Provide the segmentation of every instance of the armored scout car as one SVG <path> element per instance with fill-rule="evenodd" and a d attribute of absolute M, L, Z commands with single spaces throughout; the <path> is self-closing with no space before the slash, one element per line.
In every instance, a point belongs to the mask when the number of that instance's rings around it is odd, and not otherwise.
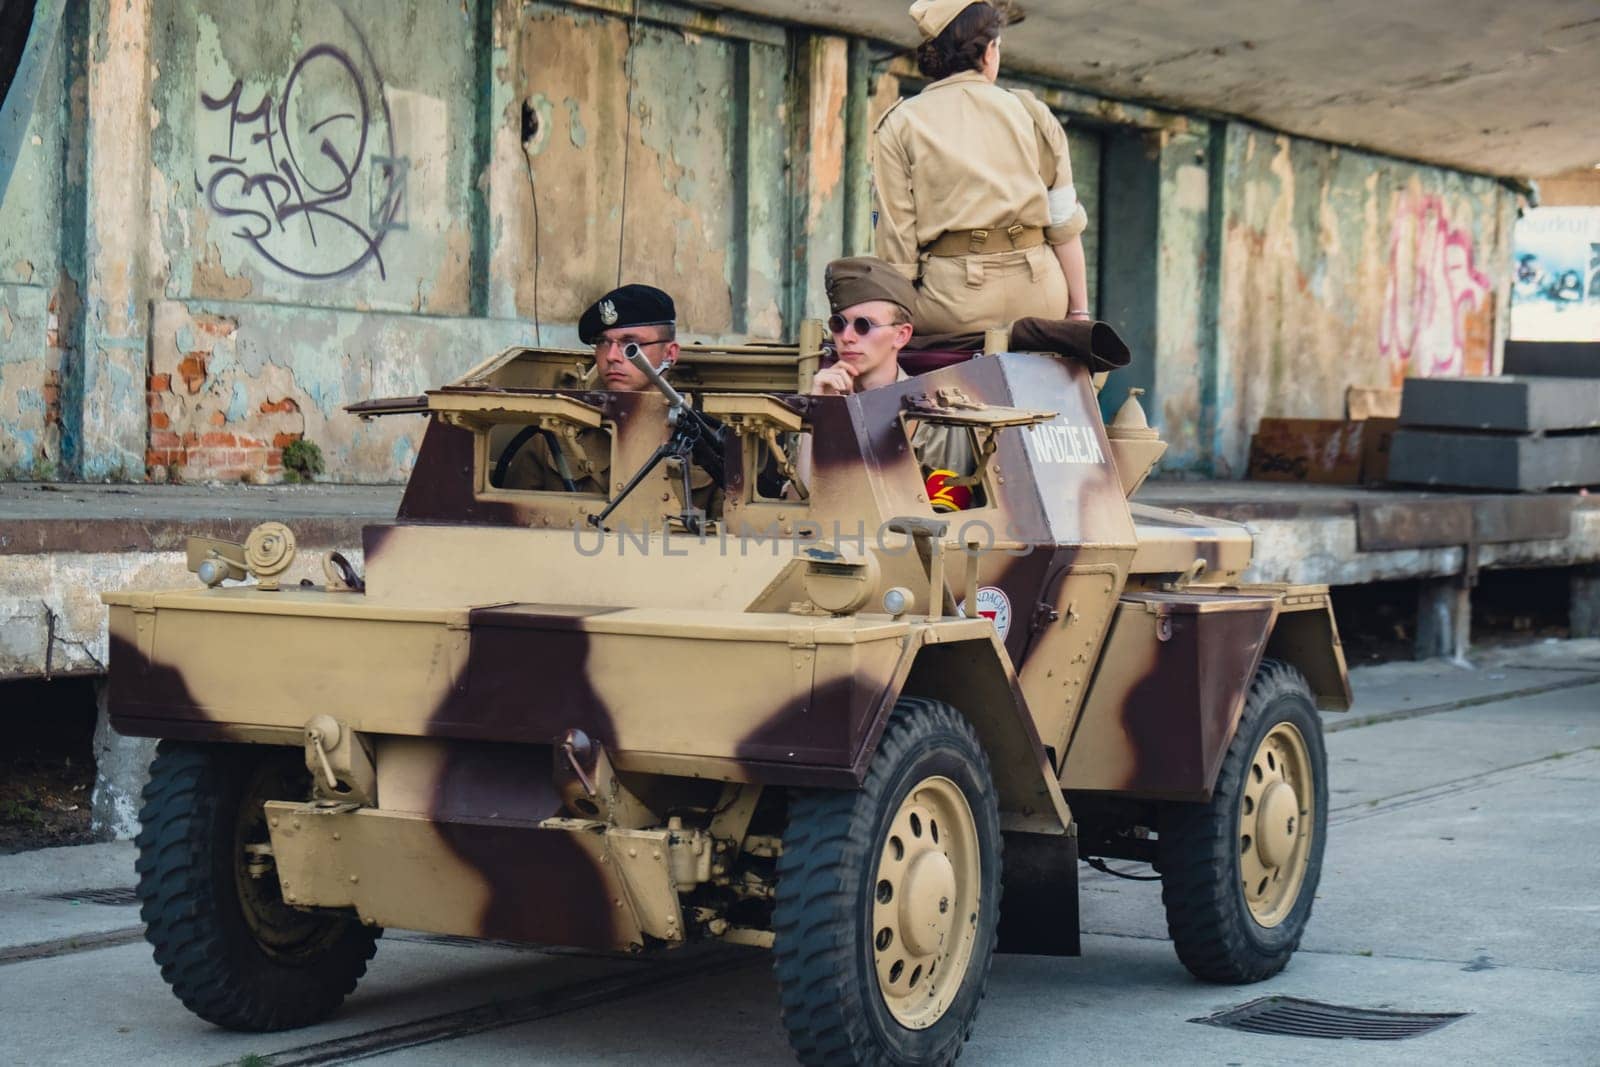
<path fill-rule="evenodd" d="M 972 1029 L 994 951 L 1076 954 L 1078 861 L 1145 860 L 1158 871 L 1171 935 L 1184 966 L 1206 981 L 1253 982 L 1280 971 L 1300 942 L 1319 876 L 1328 807 L 1318 709 L 1346 709 L 1350 690 L 1325 588 L 1241 584 L 1253 547 L 1245 528 L 1128 502 L 1164 446 L 1132 403 L 1106 428 L 1099 417 L 1092 361 L 1115 338 L 1101 325 L 1055 353 L 968 350 L 921 356 L 910 379 L 848 398 L 804 396 L 823 351 L 811 324 L 796 347 L 687 351 L 672 375 L 683 397 L 588 389 L 578 354 L 516 348 L 425 396 L 357 405 L 362 414 L 421 413 L 431 420 L 395 522 L 366 527 L 360 568 L 333 554 L 326 584 L 285 584 L 293 532 L 267 523 L 241 545 L 194 538 L 189 559 L 202 584 L 184 591 L 111 593 L 111 715 L 122 734 L 160 737 L 137 845 L 143 916 L 163 975 L 188 1009 L 222 1027 L 261 1031 L 305 1025 L 331 1014 L 362 976 L 383 927 L 645 953 L 711 940 L 770 947 L 792 1048 L 807 1063 L 950 1061 Z M 971 435 L 976 462 L 958 511 L 941 511 L 909 442 L 924 421 Z M 611 494 L 521 489 L 508 473 L 531 442 L 597 476 Z M 724 466 L 721 510 L 703 517 L 685 496 L 682 464 L 650 462 L 699 438 Z M 813 435 L 809 485 L 784 458 L 802 434 Z"/>

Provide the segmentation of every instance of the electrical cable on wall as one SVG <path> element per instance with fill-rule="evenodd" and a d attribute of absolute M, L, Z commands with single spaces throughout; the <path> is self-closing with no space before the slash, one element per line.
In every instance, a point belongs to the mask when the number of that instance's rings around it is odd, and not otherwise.
<path fill-rule="evenodd" d="M 635 84 L 634 64 L 639 16 L 639 0 L 633 0 L 628 42 L 626 116 L 617 264 L 616 285 L 620 287 L 622 282 L 629 176 L 629 163 L 631 152 L 631 137 Z"/>
<path fill-rule="evenodd" d="M 532 147 L 539 128 L 537 113 L 526 99 L 522 106 L 522 146 L 533 211 L 533 283 L 532 308 L 536 347 L 542 347 L 539 306 L 540 239 L 541 229 L 537 191 L 532 162 Z"/>

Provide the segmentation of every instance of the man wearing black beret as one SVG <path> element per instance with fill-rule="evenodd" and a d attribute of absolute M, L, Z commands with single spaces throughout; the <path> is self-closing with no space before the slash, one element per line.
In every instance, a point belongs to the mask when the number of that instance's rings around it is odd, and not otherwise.
<path fill-rule="evenodd" d="M 578 323 L 580 340 L 585 344 L 594 346 L 596 365 L 602 388 L 621 391 L 639 391 L 648 388 L 647 379 L 623 355 L 626 344 L 635 343 L 660 370 L 676 360 L 680 348 L 676 340 L 675 305 L 669 294 L 652 286 L 631 283 L 607 293 L 585 310 Z"/>
<path fill-rule="evenodd" d="M 669 294 L 647 284 L 628 284 L 604 294 L 584 311 L 577 326 L 581 342 L 594 348 L 596 388 L 614 391 L 643 391 L 651 388 L 646 377 L 623 355 L 627 344 L 638 344 L 645 355 L 663 374 L 677 358 L 680 349 L 676 337 L 675 305 Z M 544 435 L 536 436 L 509 465 L 504 480 L 498 483 L 508 488 L 554 491 L 566 490 L 569 481 L 575 491 L 610 496 L 627 474 L 614 479 L 610 476 L 611 440 L 608 431 L 597 429 L 580 432 L 558 460 Z M 697 465 L 690 472 L 695 505 L 710 514 L 716 509 L 720 492 L 711 477 Z"/>

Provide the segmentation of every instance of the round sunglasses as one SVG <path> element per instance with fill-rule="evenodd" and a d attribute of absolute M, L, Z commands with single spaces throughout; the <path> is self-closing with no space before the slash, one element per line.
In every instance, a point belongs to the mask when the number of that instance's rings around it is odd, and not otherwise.
<path fill-rule="evenodd" d="M 894 327 L 903 324 L 894 322 L 882 323 L 874 322 L 864 316 L 858 316 L 848 320 L 842 315 L 834 314 L 827 321 L 827 325 L 831 333 L 836 335 L 844 333 L 847 327 L 852 327 L 858 336 L 866 336 L 873 329 L 885 327 Z"/>

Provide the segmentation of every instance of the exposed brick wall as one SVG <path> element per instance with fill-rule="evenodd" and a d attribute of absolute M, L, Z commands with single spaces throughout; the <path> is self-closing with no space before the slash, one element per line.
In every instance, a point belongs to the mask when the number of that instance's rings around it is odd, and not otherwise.
<path fill-rule="evenodd" d="M 273 482 L 283 480 L 282 449 L 304 435 L 304 421 L 298 401 L 292 397 L 259 397 L 260 383 L 240 374 L 232 349 L 238 326 L 232 318 L 215 315 L 196 315 L 188 339 L 191 347 L 181 353 L 173 369 L 149 375 L 147 396 L 150 432 L 146 458 L 148 480 Z M 248 382 L 242 401 L 237 383 Z"/>

